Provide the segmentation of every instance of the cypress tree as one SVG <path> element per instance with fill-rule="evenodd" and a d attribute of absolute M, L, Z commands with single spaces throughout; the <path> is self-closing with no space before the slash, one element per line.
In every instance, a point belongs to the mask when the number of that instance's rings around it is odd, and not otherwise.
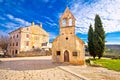
<path fill-rule="evenodd" d="M 102 22 L 98 14 L 97 16 L 96 14 L 95 19 L 95 24 L 94 37 L 94 48 L 95 52 L 99 59 L 102 57 L 105 50 L 105 33 L 104 29 L 102 25 Z"/>
<path fill-rule="evenodd" d="M 94 32 L 91 24 L 90 23 L 88 34 L 88 47 L 89 53 L 92 57 L 93 55 L 94 60 L 96 56 L 94 49 Z"/>

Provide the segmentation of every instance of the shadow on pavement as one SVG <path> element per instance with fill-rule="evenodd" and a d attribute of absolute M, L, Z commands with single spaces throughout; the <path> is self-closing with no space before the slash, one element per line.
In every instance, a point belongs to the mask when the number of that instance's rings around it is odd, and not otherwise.
<path fill-rule="evenodd" d="M 47 69 L 54 68 L 60 66 L 66 66 L 69 64 L 56 63 L 52 63 L 52 61 L 51 60 L 47 60 L 41 59 L 43 60 L 22 60 L 8 61 L 4 61 L 0 63 L 0 69 L 4 69 L 15 70 L 21 71 L 26 70 L 38 70 Z"/>

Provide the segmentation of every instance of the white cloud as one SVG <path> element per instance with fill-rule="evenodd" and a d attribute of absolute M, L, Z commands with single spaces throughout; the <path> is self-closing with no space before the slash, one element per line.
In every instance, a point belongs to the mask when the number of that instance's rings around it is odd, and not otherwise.
<path fill-rule="evenodd" d="M 8 35 L 7 32 L 0 30 L 0 35 L 6 35 L 7 36 Z"/>
<path fill-rule="evenodd" d="M 51 26 L 57 26 L 57 24 L 52 22 L 48 22 L 46 21 L 47 24 Z"/>
<path fill-rule="evenodd" d="M 76 33 L 87 33 L 90 24 L 91 22 L 94 27 L 94 19 L 96 14 L 99 14 L 103 23 L 104 28 L 107 34 L 108 33 L 118 31 L 120 31 L 120 8 L 119 3 L 120 5 L 120 0 L 100 0 L 97 2 L 92 3 L 88 4 L 83 3 L 85 4 L 83 4 L 78 0 L 73 2 L 75 3 L 70 7 L 71 11 L 76 18 L 76 24 L 77 28 L 76 29 Z"/>
<path fill-rule="evenodd" d="M 58 36 L 56 34 L 52 32 L 48 32 L 50 35 L 50 39 L 54 39 Z"/>
<path fill-rule="evenodd" d="M 115 45 L 120 45 L 120 42 L 108 42 L 104 44 L 107 44 L 112 45 L 117 44 Z"/>
<path fill-rule="evenodd" d="M 27 26 L 31 24 L 32 23 L 28 23 L 30 22 L 24 20 L 20 18 L 16 18 L 12 15 L 11 14 L 7 14 L 7 17 L 12 20 L 18 23 L 22 26 Z M 20 27 L 20 26 L 19 25 L 19 27 Z"/>
<path fill-rule="evenodd" d="M 46 18 L 47 20 L 45 23 L 51 26 L 57 26 L 57 25 L 50 17 L 44 16 L 45 20 Z"/>
<path fill-rule="evenodd" d="M 10 19 L 14 19 L 14 18 L 11 14 L 7 14 L 7 17 Z"/>
<path fill-rule="evenodd" d="M 44 16 L 44 19 L 45 17 L 48 21 L 53 22 L 54 22 L 50 17 Z"/>
<path fill-rule="evenodd" d="M 0 25 L 9 29 L 14 28 L 18 25 L 17 24 L 10 22 L 8 22 L 4 24 L 0 24 Z"/>

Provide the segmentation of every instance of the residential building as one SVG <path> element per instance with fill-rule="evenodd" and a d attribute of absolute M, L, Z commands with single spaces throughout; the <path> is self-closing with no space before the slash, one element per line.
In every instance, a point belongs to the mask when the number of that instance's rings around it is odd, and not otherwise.
<path fill-rule="evenodd" d="M 8 54 L 14 56 L 16 54 L 20 54 L 18 53 L 23 52 L 32 51 L 36 49 L 40 49 L 44 46 L 44 49 L 48 48 L 47 46 L 48 43 L 49 45 L 49 34 L 42 28 L 42 24 L 38 25 L 35 25 L 33 21 L 30 26 L 24 27 L 22 27 L 13 31 L 9 33 L 10 38 L 8 48 Z M 44 44 L 45 44 L 47 45 L 43 45 Z"/>

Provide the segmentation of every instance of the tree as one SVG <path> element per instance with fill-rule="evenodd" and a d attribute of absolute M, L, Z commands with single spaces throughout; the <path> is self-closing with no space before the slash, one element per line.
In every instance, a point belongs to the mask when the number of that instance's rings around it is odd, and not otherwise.
<path fill-rule="evenodd" d="M 93 55 L 94 60 L 96 56 L 94 49 L 95 48 L 94 45 L 94 32 L 91 24 L 90 23 L 88 34 L 88 47 L 89 53 L 92 57 Z"/>
<path fill-rule="evenodd" d="M 5 55 L 6 53 L 8 44 L 9 38 L 8 36 L 4 35 L 0 35 L 0 47 L 3 51 Z"/>
<path fill-rule="evenodd" d="M 94 47 L 95 50 L 94 50 L 99 59 L 102 57 L 105 50 L 105 33 L 104 29 L 102 25 L 102 22 L 98 14 L 97 16 L 96 14 L 95 19 L 95 24 L 94 37 L 94 45 L 95 49 Z"/>

